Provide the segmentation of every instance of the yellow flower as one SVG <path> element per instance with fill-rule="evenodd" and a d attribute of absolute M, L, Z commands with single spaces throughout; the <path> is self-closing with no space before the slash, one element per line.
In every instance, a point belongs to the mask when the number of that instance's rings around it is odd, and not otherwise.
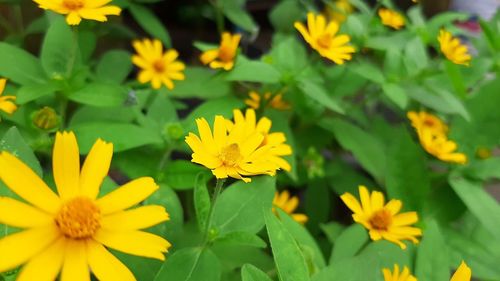
<path fill-rule="evenodd" d="M 441 28 L 438 38 L 440 45 L 441 52 L 446 56 L 446 58 L 456 64 L 462 65 L 469 66 L 469 64 L 471 59 L 471 55 L 469 54 L 468 49 L 466 45 L 462 44 L 458 38 L 452 36 L 451 33 Z"/>
<path fill-rule="evenodd" d="M 451 281 L 470 281 L 471 279 L 472 274 L 471 270 L 464 261 L 462 261 L 459 267 L 453 275 L 450 280 Z"/>
<path fill-rule="evenodd" d="M 467 158 L 465 154 L 456 152 L 457 148 L 457 144 L 447 138 L 448 127 L 438 118 L 434 115 L 423 112 L 415 113 L 417 112 L 408 112 L 407 115 L 416 131 L 422 146 L 428 153 L 443 161 L 461 164 L 465 164 L 467 162 Z"/>
<path fill-rule="evenodd" d="M 228 131 L 229 122 L 219 115 L 215 117 L 213 134 L 208 123 L 204 118 L 198 118 L 196 121 L 200 137 L 193 133 L 189 133 L 185 140 L 193 152 L 191 161 L 202 165 L 210 169 L 217 179 L 222 179 L 230 177 L 242 180 L 249 183 L 251 179 L 244 176 L 262 175 L 261 174 L 275 175 L 278 165 L 269 160 L 269 152 L 273 147 L 269 145 L 261 146 L 265 136 L 255 131 L 248 135 L 245 124 L 238 122 Z"/>
<path fill-rule="evenodd" d="M 293 213 L 296 209 L 297 208 L 299 203 L 299 199 L 296 196 L 290 197 L 290 193 L 286 190 L 280 193 L 276 192 L 273 201 L 273 210 L 276 214 L 276 211 L 274 207 L 277 207 L 281 209 L 288 214 L 296 221 L 302 224 L 304 224 L 308 221 L 308 217 L 304 214 L 301 214 Z"/>
<path fill-rule="evenodd" d="M 348 15 L 352 13 L 354 10 L 354 8 L 349 1 L 350 0 L 336 0 L 330 5 L 326 5 L 325 11 L 328 18 L 340 24 L 346 20 Z"/>
<path fill-rule="evenodd" d="M 60 14 L 66 15 L 66 22 L 70 25 L 77 25 L 81 22 L 81 18 L 103 22 L 107 21 L 107 15 L 120 15 L 122 9 L 117 6 L 111 5 L 106 5 L 112 1 L 110 0 L 32 0 L 38 4 L 40 8 L 53 11 Z"/>
<path fill-rule="evenodd" d="M 266 146 L 270 147 L 267 153 L 268 160 L 278 165 L 278 167 L 287 171 L 291 171 L 291 166 L 282 156 L 292 155 L 292 148 L 287 144 L 285 144 L 286 140 L 285 134 L 281 132 L 277 132 L 269 133 L 272 125 L 272 121 L 266 117 L 261 117 L 257 123 L 256 114 L 253 109 L 247 109 L 244 117 L 240 109 L 236 109 L 233 111 L 234 119 L 234 124 L 231 120 L 226 120 L 229 132 L 233 130 L 233 128 L 241 126 L 245 128 L 244 133 L 245 137 L 249 137 L 256 133 L 263 135 L 263 139 L 259 146 L 261 147 Z"/>
<path fill-rule="evenodd" d="M 164 254 L 170 246 L 169 242 L 160 237 L 140 230 L 168 220 L 169 216 L 162 206 L 142 206 L 130 209 L 141 202 L 158 189 L 153 179 L 148 177 L 136 179 L 97 199 L 103 179 L 108 174 L 114 146 L 99 139 L 93 146 L 80 171 L 80 162 L 78 145 L 74 133 L 57 133 L 53 153 L 53 171 L 57 194 L 45 184 L 43 180 L 25 164 L 13 155 L 5 151 L 0 153 L 0 178 L 8 188 L 26 201 L 24 202 L 7 197 L 0 197 L 0 223 L 25 230 L 6 236 L 0 240 L 0 251 L 2 255 L 0 262 L 0 272 L 4 272 L 25 264 L 18 276 L 16 281 L 44 281 L 55 280 L 60 273 L 60 281 L 90 280 L 90 271 L 100 280 L 136 280 L 131 271 L 106 249 L 110 248 L 129 254 L 164 260 Z"/>
<path fill-rule="evenodd" d="M 360 202 L 350 193 L 344 193 L 341 197 L 342 200 L 353 213 L 352 216 L 355 222 L 359 223 L 369 230 L 369 234 L 372 240 L 376 240 L 384 239 L 397 244 L 403 249 L 406 249 L 406 245 L 400 240 L 409 240 L 416 244 L 418 241 L 417 237 L 422 235 L 421 229 L 410 226 L 418 221 L 418 217 L 416 212 L 407 212 L 398 214 L 402 207 L 402 201 L 393 199 L 386 204 L 385 203 L 384 195 L 380 192 L 374 191 L 370 194 L 368 190 L 365 186 L 359 186 Z"/>
<path fill-rule="evenodd" d="M 200 57 L 201 62 L 206 65 L 208 64 L 210 68 L 215 69 L 222 68 L 227 71 L 232 69 L 234 65 L 237 49 L 241 38 L 241 34 L 232 34 L 228 32 L 223 32 L 219 48 L 215 49 L 208 50 L 202 53 Z"/>
<path fill-rule="evenodd" d="M 339 24 L 333 21 L 327 23 L 325 17 L 322 15 L 315 15 L 312 13 L 307 13 L 307 23 L 308 27 L 306 28 L 304 24 L 300 22 L 295 22 L 294 26 L 301 34 L 304 38 L 306 42 L 322 56 L 331 60 L 337 64 L 342 64 L 346 61 L 352 59 L 352 55 L 355 51 L 354 47 L 347 45 L 350 40 L 349 36 L 344 34 L 336 35 L 339 30 Z"/>
<path fill-rule="evenodd" d="M 156 39 L 153 40 L 145 39 L 141 41 L 135 40 L 132 45 L 138 54 L 132 56 L 132 62 L 141 69 L 137 78 L 140 83 L 146 83 L 151 81 L 151 84 L 154 89 L 159 89 L 163 83 L 170 90 L 174 88 L 174 84 L 172 80 L 184 80 L 186 75 L 182 72 L 185 68 L 185 65 L 181 62 L 176 60 L 179 54 L 176 50 L 170 49 L 163 53 L 163 47 L 160 41 Z"/>
<path fill-rule="evenodd" d="M 0 79 L 0 110 L 10 114 L 14 113 L 17 109 L 17 107 L 13 101 L 15 101 L 17 97 L 13 96 L 2 96 L 4 90 L 6 85 L 7 80 L 5 79 Z"/>
<path fill-rule="evenodd" d="M 408 267 L 404 266 L 403 270 L 401 273 L 400 270 L 399 265 L 395 264 L 394 267 L 394 271 L 392 272 L 391 273 L 390 269 L 386 268 L 383 269 L 384 281 L 417 281 L 417 279 L 415 276 L 411 275 L 409 270 Z"/>
<path fill-rule="evenodd" d="M 256 110 L 262 107 L 268 107 L 273 108 L 279 110 L 285 110 L 290 108 L 290 105 L 282 99 L 284 94 L 280 93 L 272 96 L 271 92 L 266 92 L 262 95 L 252 90 L 249 94 L 249 98 L 245 100 L 245 104 Z"/>
<path fill-rule="evenodd" d="M 381 19 L 382 23 L 386 26 L 392 27 L 393 28 L 397 30 L 401 29 L 405 24 L 405 20 L 403 16 L 399 13 L 393 10 L 388 9 L 384 8 L 380 8 L 382 9 L 379 9 L 378 14 Z"/>

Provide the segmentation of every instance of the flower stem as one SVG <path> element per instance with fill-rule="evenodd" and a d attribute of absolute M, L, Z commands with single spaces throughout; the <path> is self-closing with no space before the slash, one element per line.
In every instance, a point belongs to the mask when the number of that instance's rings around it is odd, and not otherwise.
<path fill-rule="evenodd" d="M 225 179 L 217 179 L 216 185 L 212 196 L 211 203 L 209 211 L 207 218 L 204 234 L 204 240 L 203 245 L 207 245 L 210 241 L 209 242 L 210 238 L 209 232 L 211 228 L 213 222 L 213 218 L 215 211 L 215 206 L 218 198 L 222 190 L 223 185 L 225 181 Z"/>

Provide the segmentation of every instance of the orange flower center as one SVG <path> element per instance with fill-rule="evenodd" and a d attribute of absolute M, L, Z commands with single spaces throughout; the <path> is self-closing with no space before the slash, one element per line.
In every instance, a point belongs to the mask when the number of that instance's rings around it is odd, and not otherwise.
<path fill-rule="evenodd" d="M 370 225 L 375 229 L 378 230 L 387 230 L 390 225 L 391 225 L 392 221 L 392 217 L 391 213 L 387 210 L 386 209 L 383 209 L 376 211 L 369 220 Z"/>
<path fill-rule="evenodd" d="M 100 227 L 100 220 L 101 214 L 99 209 L 92 200 L 84 197 L 77 197 L 65 203 L 60 210 L 55 219 L 56 224 L 61 232 L 68 238 L 77 239 L 85 239 L 93 236 Z"/>
<path fill-rule="evenodd" d="M 219 52 L 218 56 L 221 61 L 226 62 L 230 62 L 233 60 L 235 53 L 230 46 L 222 46 L 219 48 Z"/>
<path fill-rule="evenodd" d="M 161 59 L 157 60 L 153 63 L 153 68 L 155 72 L 160 73 L 164 73 L 166 69 L 166 67 L 164 63 Z"/>
<path fill-rule="evenodd" d="M 434 120 L 430 118 L 426 118 L 424 121 L 424 124 L 429 127 L 432 127 L 436 125 Z"/>
<path fill-rule="evenodd" d="M 330 34 L 326 34 L 326 33 L 318 37 L 317 42 L 317 44 L 321 47 L 325 48 L 329 48 L 332 42 L 332 36 Z"/>
<path fill-rule="evenodd" d="M 63 6 L 69 10 L 73 11 L 78 10 L 84 7 L 84 2 L 81 0 L 63 0 Z"/>
<path fill-rule="evenodd" d="M 240 158 L 242 157 L 240 151 L 238 144 L 234 143 L 223 148 L 220 154 L 220 158 L 224 165 L 227 166 L 235 166 Z"/>

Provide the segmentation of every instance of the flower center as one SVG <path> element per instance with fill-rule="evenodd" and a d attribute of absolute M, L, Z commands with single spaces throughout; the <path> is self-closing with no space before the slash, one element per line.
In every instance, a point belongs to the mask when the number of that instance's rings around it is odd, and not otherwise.
<path fill-rule="evenodd" d="M 155 72 L 160 73 L 164 73 L 166 69 L 165 65 L 161 59 L 158 59 L 160 60 L 156 60 L 153 64 L 153 67 L 155 71 Z"/>
<path fill-rule="evenodd" d="M 233 143 L 223 148 L 220 154 L 220 158 L 225 166 L 235 166 L 240 158 L 242 157 L 240 153 L 240 149 L 238 145 L 239 144 Z"/>
<path fill-rule="evenodd" d="M 378 230 L 387 230 L 390 225 L 391 225 L 392 221 L 392 217 L 391 213 L 387 210 L 383 209 L 376 211 L 369 220 L 370 225 L 375 229 Z"/>
<path fill-rule="evenodd" d="M 324 34 L 320 36 L 319 37 L 317 40 L 317 44 L 321 47 L 325 48 L 329 48 L 332 42 L 332 36 L 328 34 Z"/>
<path fill-rule="evenodd" d="M 424 120 L 424 124 L 429 127 L 434 127 L 436 125 L 434 121 L 435 120 L 429 119 L 431 118 L 427 118 Z"/>
<path fill-rule="evenodd" d="M 84 7 L 84 2 L 81 0 L 63 0 L 63 6 L 69 10 L 76 11 L 74 10 L 78 10 Z"/>
<path fill-rule="evenodd" d="M 100 226 L 100 222 L 99 222 L 101 214 L 99 209 L 90 199 L 83 197 L 77 197 L 65 203 L 60 210 L 55 219 L 57 225 L 59 229 L 66 237 L 76 239 L 85 239 L 93 236 Z"/>
<path fill-rule="evenodd" d="M 219 49 L 219 54 L 218 56 L 221 61 L 226 62 L 230 62 L 233 60 L 234 56 L 234 51 L 228 46 L 221 46 Z"/>

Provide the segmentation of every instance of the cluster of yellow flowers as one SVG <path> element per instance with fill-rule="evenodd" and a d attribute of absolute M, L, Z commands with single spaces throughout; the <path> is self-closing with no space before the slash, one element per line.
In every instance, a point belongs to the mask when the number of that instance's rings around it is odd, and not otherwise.
<path fill-rule="evenodd" d="M 398 264 L 394 264 L 394 269 L 391 273 L 390 269 L 386 268 L 383 269 L 384 281 L 417 281 L 416 277 L 410 274 L 409 268 L 405 266 L 401 272 Z M 471 281 L 471 270 L 462 260 L 462 262 L 456 271 L 451 278 L 450 281 Z"/>

